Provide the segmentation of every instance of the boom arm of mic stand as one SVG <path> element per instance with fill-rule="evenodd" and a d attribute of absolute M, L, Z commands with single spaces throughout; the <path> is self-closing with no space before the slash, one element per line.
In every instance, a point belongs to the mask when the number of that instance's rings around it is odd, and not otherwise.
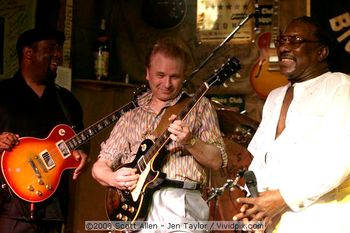
<path fill-rule="evenodd" d="M 195 74 L 201 70 L 208 61 L 214 56 L 216 52 L 232 38 L 235 34 L 250 18 L 254 17 L 256 13 L 255 12 L 246 16 L 235 28 L 218 46 L 214 48 L 211 54 L 202 62 L 201 63 L 189 76 L 184 82 L 184 86 L 185 85 L 190 81 L 191 81 Z"/>
<path fill-rule="evenodd" d="M 215 188 L 211 191 L 211 195 L 208 198 L 206 202 L 208 203 L 210 201 L 218 196 L 222 195 L 222 194 L 227 188 L 230 189 L 234 187 L 239 188 L 241 190 L 245 191 L 245 189 L 241 186 L 238 183 L 238 178 L 240 177 L 237 177 L 234 181 L 229 179 L 226 182 L 223 186 L 219 188 Z"/>

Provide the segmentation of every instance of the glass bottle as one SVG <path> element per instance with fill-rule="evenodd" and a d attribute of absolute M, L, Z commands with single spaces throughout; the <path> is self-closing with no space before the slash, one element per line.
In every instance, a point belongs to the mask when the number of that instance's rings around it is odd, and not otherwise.
<path fill-rule="evenodd" d="M 96 79 L 99 80 L 105 80 L 108 78 L 109 72 L 109 67 L 110 47 L 110 43 L 106 27 L 106 20 L 102 18 L 100 25 L 94 44 L 93 48 L 94 56 L 94 74 Z"/>

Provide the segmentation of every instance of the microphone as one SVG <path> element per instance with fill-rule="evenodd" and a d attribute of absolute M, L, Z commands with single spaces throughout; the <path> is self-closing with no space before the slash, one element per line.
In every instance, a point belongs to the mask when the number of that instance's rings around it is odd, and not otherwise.
<path fill-rule="evenodd" d="M 256 177 L 253 171 L 249 171 L 249 170 L 245 172 L 244 175 L 245 182 L 248 188 L 251 195 L 251 197 L 258 197 L 259 195 L 257 188 L 257 182 Z"/>
<path fill-rule="evenodd" d="M 255 0 L 254 9 L 254 18 L 255 24 L 254 31 L 258 32 L 260 31 L 259 28 L 259 23 L 260 11 L 259 9 L 258 0 Z"/>

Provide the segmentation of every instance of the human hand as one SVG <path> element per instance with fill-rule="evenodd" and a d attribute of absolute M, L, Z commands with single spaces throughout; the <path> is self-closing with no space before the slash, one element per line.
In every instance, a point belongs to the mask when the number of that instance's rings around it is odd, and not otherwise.
<path fill-rule="evenodd" d="M 266 225 L 271 224 L 276 216 L 284 211 L 288 208 L 287 204 L 284 201 L 279 191 L 277 190 L 271 190 L 259 193 L 259 197 L 253 198 L 237 198 L 237 202 L 242 204 L 242 207 L 240 209 L 240 213 L 236 214 L 233 218 L 234 221 L 245 219 L 249 219 L 251 221 L 264 221 Z"/>
<path fill-rule="evenodd" d="M 72 153 L 72 154 L 77 161 L 80 161 L 80 163 L 78 167 L 74 170 L 73 176 L 73 180 L 76 180 L 80 174 L 84 171 L 88 164 L 90 159 L 88 157 L 86 153 L 85 153 L 81 150 L 74 150 Z"/>
<path fill-rule="evenodd" d="M 13 147 L 19 143 L 19 135 L 17 134 L 12 133 L 8 132 L 4 132 L 0 134 L 0 153 L 4 152 L 3 151 L 3 150 L 7 150 L 10 151 Z"/>
<path fill-rule="evenodd" d="M 111 177 L 110 178 L 109 184 L 114 187 L 121 190 L 133 190 L 136 186 L 137 182 L 139 178 L 139 174 L 136 173 L 138 169 L 134 168 L 121 167 L 121 168 L 114 172 L 113 172 Z"/>
<path fill-rule="evenodd" d="M 171 134 L 170 133 L 170 138 L 174 141 L 182 145 L 184 145 L 188 144 L 188 143 L 192 137 L 192 135 L 189 128 L 183 121 L 179 120 L 174 120 L 176 119 L 176 115 L 172 115 L 168 120 L 173 122 L 169 125 L 168 130 Z"/>

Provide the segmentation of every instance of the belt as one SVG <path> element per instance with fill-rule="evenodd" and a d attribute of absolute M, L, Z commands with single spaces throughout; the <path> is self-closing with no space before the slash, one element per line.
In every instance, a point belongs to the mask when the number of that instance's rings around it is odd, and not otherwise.
<path fill-rule="evenodd" d="M 190 182 L 184 181 L 175 180 L 165 179 L 163 183 L 161 185 L 162 187 L 166 187 L 179 188 L 191 190 L 198 190 L 202 189 L 202 185 L 198 183 L 194 182 Z"/>
<path fill-rule="evenodd" d="M 322 196 L 318 202 L 323 204 L 326 203 L 336 202 L 341 203 L 346 203 L 350 202 L 350 178 L 349 178 L 346 180 L 336 188 L 326 194 L 323 197 Z"/>

